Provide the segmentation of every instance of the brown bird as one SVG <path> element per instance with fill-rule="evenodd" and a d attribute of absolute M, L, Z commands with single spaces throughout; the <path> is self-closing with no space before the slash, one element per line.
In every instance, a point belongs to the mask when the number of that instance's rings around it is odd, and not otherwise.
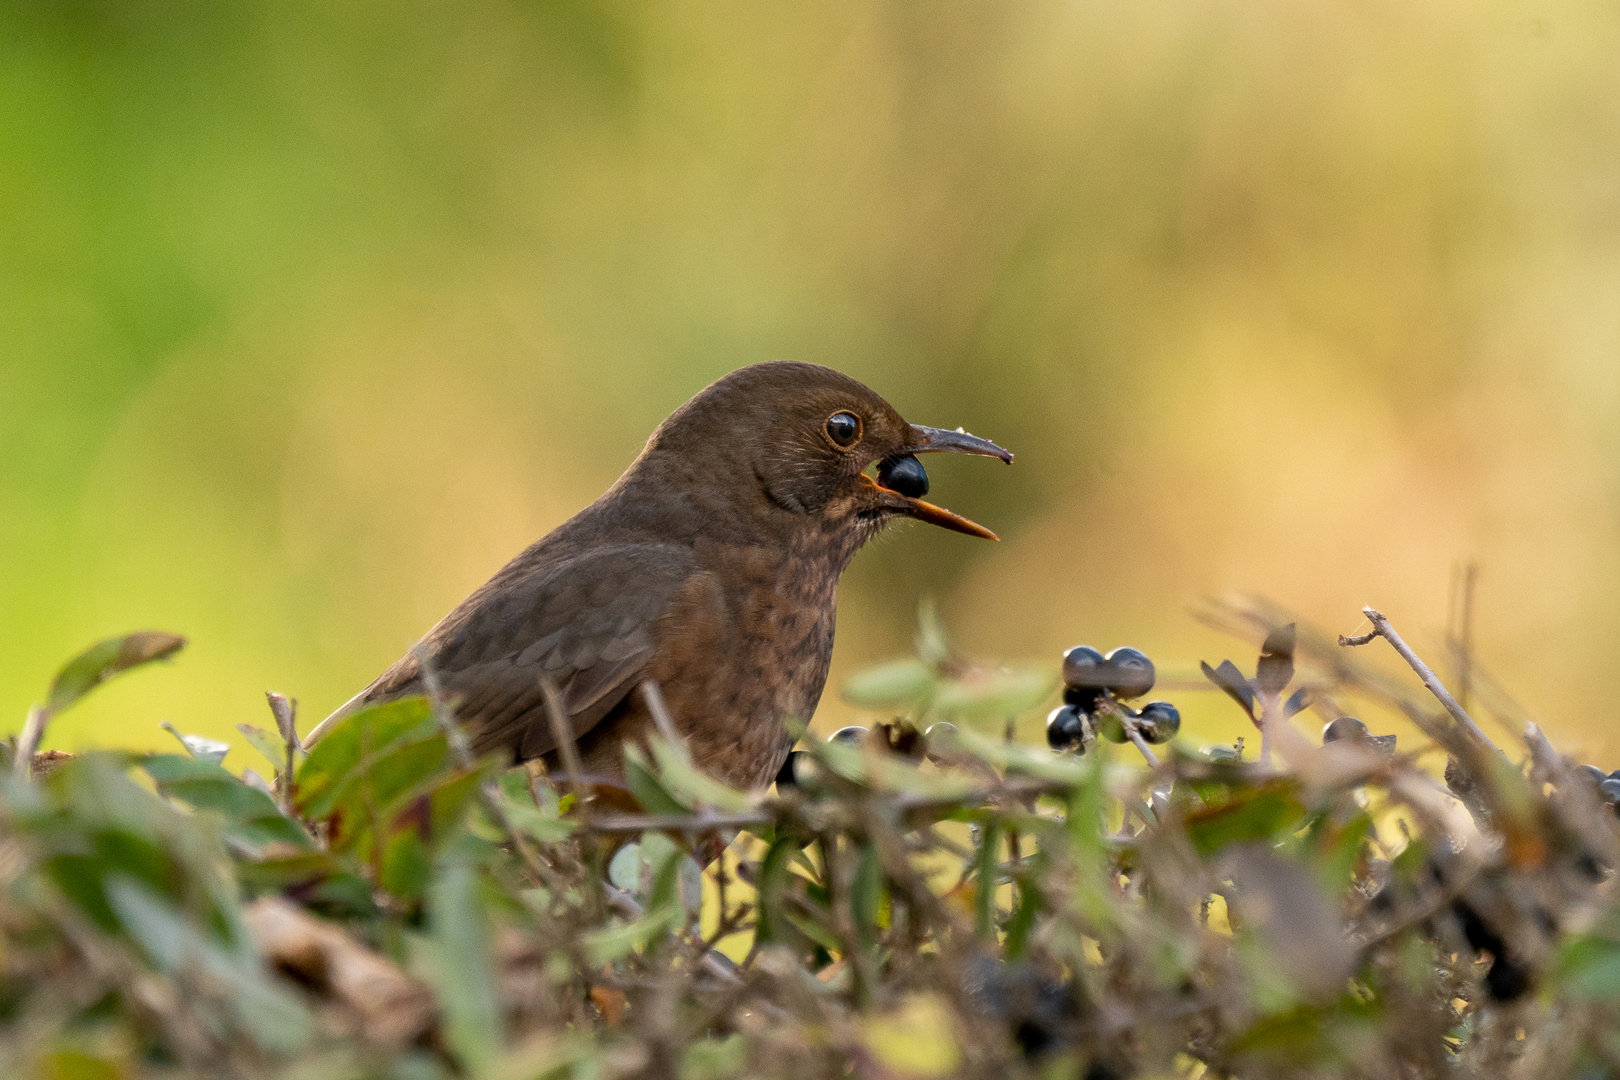
<path fill-rule="evenodd" d="M 833 643 L 836 582 L 858 549 L 896 518 L 908 517 L 994 540 L 991 531 L 922 499 L 928 481 L 913 453 L 947 451 L 1012 459 L 1012 453 L 969 433 L 909 425 L 888 402 L 851 377 L 810 363 L 776 362 L 749 366 L 716 381 L 663 421 L 632 465 L 601 498 L 520 554 L 430 630 L 414 650 L 310 733 L 306 745 L 362 706 L 425 692 L 423 661 L 470 731 L 476 752 L 508 748 L 517 762 L 542 757 L 555 768 L 558 749 L 542 683 L 548 678 L 557 690 L 585 772 L 599 776 L 622 776 L 622 746 L 656 730 L 643 682 L 656 684 L 696 763 L 716 777 L 746 789 L 770 784 L 793 742 L 782 720 L 811 717 L 823 690 Z"/>

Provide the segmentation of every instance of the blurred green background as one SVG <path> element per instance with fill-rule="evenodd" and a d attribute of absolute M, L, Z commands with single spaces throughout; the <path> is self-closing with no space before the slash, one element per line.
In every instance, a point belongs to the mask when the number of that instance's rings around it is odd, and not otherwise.
<path fill-rule="evenodd" d="M 864 379 L 914 420 L 984 433 L 1018 451 L 1013 469 L 975 460 L 931 460 L 938 500 L 999 530 L 999 546 L 912 525 L 863 553 L 844 582 L 835 676 L 908 650 L 917 597 L 931 591 L 966 649 L 1054 664 L 1066 644 L 1135 644 L 1169 667 L 1253 653 L 1199 627 L 1186 612 L 1200 597 L 1236 587 L 1260 590 L 1335 631 L 1353 632 L 1371 602 L 1422 645 L 1443 626 L 1453 565 L 1478 560 L 1480 655 L 1565 743 L 1619 765 L 1620 595 L 1620 6 L 1597 2 L 951 2 L 186 3 L 181 0 L 0 0 L 0 730 L 16 730 L 61 660 L 98 637 L 146 626 L 186 633 L 194 643 L 174 666 L 124 679 L 54 725 L 47 746 L 163 745 L 159 722 L 226 739 L 237 721 L 268 723 L 263 689 L 300 697 L 306 727 L 359 689 L 509 556 L 597 496 L 669 410 L 728 369 L 773 357 L 822 361 Z M 1218 697 L 1184 693 L 1192 734 L 1205 739 L 1244 733 Z M 829 693 L 818 727 L 853 715 Z"/>

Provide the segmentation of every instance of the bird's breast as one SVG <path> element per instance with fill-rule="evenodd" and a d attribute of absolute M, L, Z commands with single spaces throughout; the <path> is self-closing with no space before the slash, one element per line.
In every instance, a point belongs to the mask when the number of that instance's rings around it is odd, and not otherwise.
<path fill-rule="evenodd" d="M 699 764 L 731 784 L 751 788 L 768 785 L 793 742 L 782 721 L 810 719 L 826 681 L 835 627 L 838 567 L 760 546 L 703 552 L 706 571 L 685 588 L 660 629 L 661 641 L 654 672 Z"/>

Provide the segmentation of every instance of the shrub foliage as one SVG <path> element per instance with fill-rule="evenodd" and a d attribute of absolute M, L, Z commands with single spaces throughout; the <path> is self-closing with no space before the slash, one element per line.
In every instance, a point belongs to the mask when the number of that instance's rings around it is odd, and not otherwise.
<path fill-rule="evenodd" d="M 55 1077 L 680 1077 L 1247 1077 L 1608 1076 L 1620 1061 L 1620 911 L 1613 896 L 1620 834 L 1600 792 L 1478 675 L 1482 706 L 1524 734 L 1505 754 L 1458 722 L 1409 676 L 1398 678 L 1258 604 L 1228 604 L 1210 616 L 1264 646 L 1255 680 L 1229 661 L 1207 672 L 1268 735 L 1270 761 L 1245 760 L 1241 749 L 1086 744 L 1062 755 L 1004 738 L 1002 720 L 1052 691 L 1042 674 L 981 671 L 953 656 L 935 627 L 924 627 L 917 661 L 872 670 L 851 683 L 850 696 L 895 718 L 856 745 L 806 738 L 797 783 L 767 796 L 729 790 L 697 771 L 678 741 L 628 749 L 622 785 L 471 758 L 444 702 L 413 698 L 353 715 L 306 755 L 297 748 L 291 704 L 272 697 L 277 729 L 242 728 L 274 779 L 226 771 L 220 744 L 183 737 L 183 753 L 41 755 L 0 783 L 0 1075 Z M 1331 720 L 1346 702 L 1407 716 L 1424 735 L 1412 748 L 1355 737 L 1317 746 L 1285 714 L 1308 700 Z M 142 648 L 104 644 L 58 683 L 88 690 Z"/>

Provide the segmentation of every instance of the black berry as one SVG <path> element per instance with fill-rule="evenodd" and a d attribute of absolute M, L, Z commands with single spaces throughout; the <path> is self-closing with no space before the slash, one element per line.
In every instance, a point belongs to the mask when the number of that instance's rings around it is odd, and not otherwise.
<path fill-rule="evenodd" d="M 1369 730 L 1365 724 L 1357 718 L 1350 716 L 1342 716 L 1326 724 L 1323 731 L 1323 744 L 1349 739 L 1364 739 L 1370 736 Z"/>
<path fill-rule="evenodd" d="M 868 734 L 867 728 L 858 725 L 842 727 L 829 736 L 828 741 L 852 746 L 860 744 Z"/>
<path fill-rule="evenodd" d="M 1068 688 L 1086 688 L 1100 690 L 1104 688 L 1105 680 L 1102 673 L 1105 665 L 1105 659 L 1100 651 L 1087 645 L 1077 645 L 1066 652 L 1063 661 L 1063 679 Z"/>
<path fill-rule="evenodd" d="M 1066 704 L 1073 706 L 1082 712 L 1089 713 L 1095 712 L 1105 691 L 1099 688 L 1076 686 L 1065 686 L 1063 693 L 1063 699 Z"/>
<path fill-rule="evenodd" d="M 921 498 L 929 492 L 929 478 L 920 461 L 914 455 L 906 454 L 885 459 L 879 466 L 877 475 L 879 484 L 884 487 L 910 498 Z"/>
<path fill-rule="evenodd" d="M 1603 781 L 1599 786 L 1599 792 L 1606 802 L 1613 803 L 1620 803 L 1620 780 L 1610 778 Z"/>
<path fill-rule="evenodd" d="M 1105 659 L 1109 668 L 1107 688 L 1118 698 L 1127 700 L 1142 696 L 1153 688 L 1156 678 L 1154 666 L 1149 658 L 1139 650 L 1127 647 L 1119 647 L 1110 652 Z"/>
<path fill-rule="evenodd" d="M 1073 705 L 1064 705 L 1053 710 L 1048 716 L 1046 730 L 1047 740 L 1050 747 L 1060 751 L 1075 747 L 1083 748 L 1085 722 L 1082 714 Z"/>
<path fill-rule="evenodd" d="M 809 756 L 805 751 L 794 750 L 789 753 L 777 775 L 775 781 L 778 789 L 783 790 L 799 787 L 804 767 L 804 762 Z"/>
<path fill-rule="evenodd" d="M 1160 744 L 1168 742 L 1175 737 L 1179 730 L 1181 720 L 1179 712 L 1174 705 L 1165 701 L 1153 701 L 1144 706 L 1138 714 L 1139 729 L 1145 741 L 1151 744 Z"/>

